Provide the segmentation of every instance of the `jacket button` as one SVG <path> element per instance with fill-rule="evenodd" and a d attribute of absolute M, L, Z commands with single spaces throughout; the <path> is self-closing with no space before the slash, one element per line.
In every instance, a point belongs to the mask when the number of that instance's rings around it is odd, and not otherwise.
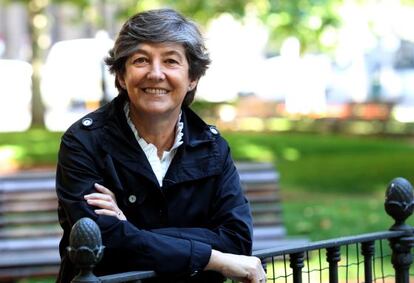
<path fill-rule="evenodd" d="M 219 134 L 218 130 L 214 127 L 210 127 L 211 134 L 212 132 L 214 135 L 218 135 Z"/>
<path fill-rule="evenodd" d="M 190 276 L 193 277 L 197 275 L 198 274 L 198 270 L 196 270 L 192 272 Z"/>
<path fill-rule="evenodd" d="M 82 120 L 82 125 L 86 127 L 88 127 L 92 125 L 93 123 L 93 119 L 91 118 L 85 118 L 83 119 Z"/>
<path fill-rule="evenodd" d="M 136 201 L 136 196 L 134 195 L 130 195 L 128 199 L 130 203 L 135 203 Z"/>

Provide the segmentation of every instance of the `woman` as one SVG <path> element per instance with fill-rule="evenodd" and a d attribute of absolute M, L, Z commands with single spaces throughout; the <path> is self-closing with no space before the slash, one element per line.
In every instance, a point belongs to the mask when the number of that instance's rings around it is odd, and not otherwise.
<path fill-rule="evenodd" d="M 58 282 L 69 282 L 77 272 L 68 259 L 66 249 L 71 226 L 82 217 L 90 217 L 99 225 L 105 247 L 104 257 L 94 270 L 99 275 L 136 270 L 155 270 L 160 276 L 157 280 L 164 282 L 223 282 L 223 276 L 246 282 L 264 282 L 265 275 L 259 259 L 250 256 L 252 244 L 252 220 L 248 204 L 242 193 L 238 174 L 231 157 L 228 145 L 215 128 L 205 124 L 189 107 L 193 100 L 199 79 L 205 72 L 210 62 L 200 33 L 195 25 L 173 10 L 161 9 L 140 13 L 132 17 L 124 24 L 106 61 L 110 69 L 115 75 L 119 95 L 111 102 L 72 125 L 62 138 L 57 171 L 57 192 L 59 200 L 59 219 L 64 231 L 60 246 L 62 262 Z"/>

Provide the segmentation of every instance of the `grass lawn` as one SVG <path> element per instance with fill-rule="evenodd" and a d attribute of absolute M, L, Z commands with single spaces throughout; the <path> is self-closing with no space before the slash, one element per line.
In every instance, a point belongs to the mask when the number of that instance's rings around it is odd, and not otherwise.
<path fill-rule="evenodd" d="M 281 175 L 280 183 L 283 200 L 283 213 L 284 221 L 290 235 L 306 235 L 313 240 L 317 240 L 369 232 L 387 229 L 392 225 L 392 220 L 385 212 L 383 204 L 386 187 L 391 180 L 398 176 L 405 177 L 410 181 L 414 181 L 414 144 L 412 139 L 330 135 L 316 135 L 287 133 L 283 134 L 277 133 L 224 133 L 231 146 L 234 158 L 238 160 L 260 160 L 273 162 Z"/>
<path fill-rule="evenodd" d="M 273 161 L 281 174 L 281 185 L 286 191 L 329 192 L 338 192 L 351 194 L 384 191 L 386 186 L 394 177 L 401 176 L 414 181 L 414 163 L 412 159 L 414 155 L 414 143 L 412 139 L 330 135 L 301 134 L 287 133 L 283 134 L 277 133 L 225 133 L 224 135 L 229 141 L 235 159 L 260 160 Z"/>
<path fill-rule="evenodd" d="M 53 167 L 56 165 L 56 161 L 59 144 L 62 133 L 56 132 L 50 132 L 43 129 L 32 129 L 26 132 L 10 133 L 0 133 L 0 169 L 6 170 L 10 167 L 26 168 L 41 167 L 47 166 L 48 167 Z"/>

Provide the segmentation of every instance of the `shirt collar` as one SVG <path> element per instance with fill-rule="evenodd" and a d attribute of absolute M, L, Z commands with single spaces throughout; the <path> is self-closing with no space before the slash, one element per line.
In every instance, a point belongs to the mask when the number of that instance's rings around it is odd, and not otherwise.
<path fill-rule="evenodd" d="M 144 150 L 149 148 L 150 147 L 150 143 L 149 145 L 142 137 L 140 137 L 138 132 L 130 117 L 129 101 L 126 101 L 123 108 L 127 122 L 133 132 L 136 139 L 140 145 Z M 178 120 L 175 128 L 176 128 L 174 144 L 173 145 L 169 151 L 170 153 L 173 149 L 174 150 L 180 146 L 183 142 L 183 132 L 184 124 L 181 120 L 182 112 L 180 112 Z"/>

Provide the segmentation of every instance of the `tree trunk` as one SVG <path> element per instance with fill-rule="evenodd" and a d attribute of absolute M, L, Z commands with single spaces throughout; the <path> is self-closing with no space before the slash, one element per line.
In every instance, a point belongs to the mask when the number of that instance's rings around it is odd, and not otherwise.
<path fill-rule="evenodd" d="M 33 69 L 32 80 L 32 120 L 31 127 L 45 127 L 44 117 L 45 109 L 41 96 L 40 84 L 41 74 L 41 69 L 44 57 L 44 49 L 40 46 L 39 41 L 41 37 L 45 30 L 45 25 L 39 22 L 39 17 L 44 16 L 46 6 L 42 3 L 48 1 L 39 1 L 33 0 L 29 2 L 29 29 L 31 37 L 32 53 L 32 59 L 31 61 Z"/>

